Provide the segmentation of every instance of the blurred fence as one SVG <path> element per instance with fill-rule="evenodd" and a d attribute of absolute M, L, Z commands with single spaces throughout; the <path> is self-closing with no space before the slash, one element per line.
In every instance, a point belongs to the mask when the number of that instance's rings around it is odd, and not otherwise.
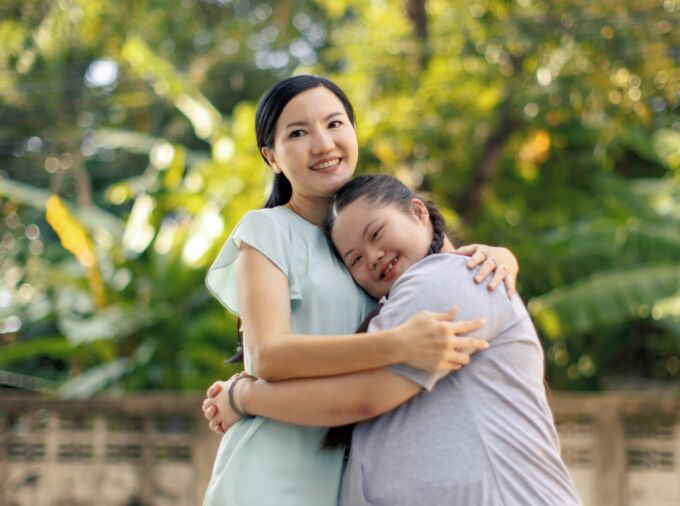
<path fill-rule="evenodd" d="M 182 394 L 164 394 L 84 401 L 49 400 L 10 392 L 0 394 L 0 504 L 8 506 L 164 505 L 199 505 L 208 480 L 219 438 L 209 432 L 200 412 L 201 396 Z M 678 506 L 680 500 L 680 399 L 658 395 L 562 395 L 554 395 L 552 403 L 562 442 L 562 451 L 586 506 Z"/>

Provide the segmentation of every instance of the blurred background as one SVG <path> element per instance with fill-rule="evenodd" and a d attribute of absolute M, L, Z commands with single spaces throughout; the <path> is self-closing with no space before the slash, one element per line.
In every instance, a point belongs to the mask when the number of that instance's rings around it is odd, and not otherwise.
<path fill-rule="evenodd" d="M 358 172 L 385 171 L 430 194 L 446 211 L 450 224 L 466 241 L 508 246 L 520 260 L 520 289 L 544 340 L 550 385 L 557 390 L 679 388 L 680 366 L 680 5 L 676 0 L 450 1 L 436 0 L 363 1 L 143 0 L 113 2 L 101 0 L 0 1 L 0 383 L 8 387 L 54 392 L 63 398 L 88 397 L 101 391 L 198 390 L 231 372 L 222 363 L 235 347 L 235 322 L 205 290 L 204 273 L 233 226 L 248 209 L 261 207 L 271 177 L 254 146 L 254 109 L 261 94 L 277 80 L 299 72 L 325 75 L 341 85 L 356 105 L 361 152 Z"/>
<path fill-rule="evenodd" d="M 271 176 L 254 146 L 254 111 L 260 95 L 277 80 L 298 73 L 315 73 L 336 81 L 355 103 L 361 152 L 358 173 L 384 171 L 429 194 L 444 208 L 451 227 L 466 241 L 508 246 L 519 258 L 519 290 L 530 309 L 545 347 L 548 379 L 560 414 L 565 457 L 587 504 L 677 504 L 680 488 L 675 461 L 678 404 L 641 401 L 623 409 L 630 395 L 587 402 L 559 391 L 646 391 L 677 396 L 680 389 L 680 4 L 677 0 L 56 0 L 0 0 L 0 391 L 7 400 L 1 406 L 0 503 L 18 504 L 91 504 L 93 492 L 103 491 L 96 504 L 198 504 L 212 463 L 215 439 L 190 439 L 206 429 L 197 408 L 204 388 L 236 370 L 223 362 L 235 349 L 235 320 L 207 293 L 203 276 L 228 234 L 244 213 L 263 204 Z M 113 405 L 100 400 L 102 395 L 133 400 Z M 120 466 L 97 476 L 104 463 Z M 61 444 L 44 435 L 57 430 Z"/>

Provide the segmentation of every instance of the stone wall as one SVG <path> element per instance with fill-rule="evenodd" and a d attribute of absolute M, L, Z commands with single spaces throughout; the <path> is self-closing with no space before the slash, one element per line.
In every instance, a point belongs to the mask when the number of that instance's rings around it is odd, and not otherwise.
<path fill-rule="evenodd" d="M 201 395 L 163 394 L 82 401 L 63 401 L 5 392 L 0 395 L 0 504 L 8 506 L 67 506 L 200 505 L 209 476 L 219 438 L 209 431 L 200 411 Z M 552 404 L 562 443 L 562 451 L 586 506 L 677 506 L 680 502 L 680 400 L 671 396 L 649 395 L 561 395 L 553 395 Z"/>

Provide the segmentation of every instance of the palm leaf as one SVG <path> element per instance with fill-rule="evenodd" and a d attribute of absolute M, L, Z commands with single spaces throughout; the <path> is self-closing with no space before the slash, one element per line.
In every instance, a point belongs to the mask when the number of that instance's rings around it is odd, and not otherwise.
<path fill-rule="evenodd" d="M 0 365 L 4 365 L 15 362 L 40 356 L 63 359 L 70 357 L 73 351 L 73 345 L 71 344 L 61 336 L 55 336 L 53 337 L 44 337 L 21 341 L 6 345 L 0 348 Z"/>
<path fill-rule="evenodd" d="M 532 299 L 529 303 L 529 309 L 539 325 L 550 338 L 572 334 L 591 332 L 601 327 L 621 324 L 630 320 L 649 316 L 654 303 L 676 293 L 680 287 L 680 267 L 676 264 L 660 265 L 645 265 L 596 273 L 587 278 Z"/>
<path fill-rule="evenodd" d="M 82 223 L 92 233 L 103 229 L 108 232 L 113 239 L 119 241 L 123 235 L 124 223 L 116 216 L 96 206 L 80 207 L 69 206 L 70 210 L 80 223 Z M 51 194 L 47 191 L 36 188 L 32 186 L 5 178 L 0 178 L 0 194 L 12 200 L 21 204 L 44 210 L 46 207 L 46 203 Z"/>
<path fill-rule="evenodd" d="M 63 315 L 59 320 L 58 325 L 61 332 L 68 337 L 70 342 L 77 344 L 103 339 L 121 339 L 150 326 L 167 317 L 166 312 L 146 307 L 134 307 L 112 306 L 99 311 L 90 317 L 81 317 L 71 313 Z"/>
<path fill-rule="evenodd" d="M 91 397 L 98 392 L 103 390 L 111 384 L 121 379 L 125 374 L 129 372 L 131 365 L 130 359 L 122 358 L 117 360 L 99 365 L 91 368 L 79 375 L 64 383 L 57 389 L 57 393 L 61 398 L 68 399 L 86 399 Z"/>

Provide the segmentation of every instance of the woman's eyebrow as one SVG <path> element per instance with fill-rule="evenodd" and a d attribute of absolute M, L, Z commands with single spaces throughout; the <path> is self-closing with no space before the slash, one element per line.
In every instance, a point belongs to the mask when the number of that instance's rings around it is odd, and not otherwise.
<path fill-rule="evenodd" d="M 296 122 L 291 122 L 287 124 L 286 124 L 284 128 L 288 128 L 298 126 L 307 126 L 308 123 L 305 121 L 294 121 Z M 323 117 L 324 121 L 327 121 L 334 117 L 339 115 L 343 115 L 344 114 L 340 111 L 336 111 L 336 112 L 331 113 L 324 118 Z"/>
<path fill-rule="evenodd" d="M 377 222 L 377 218 L 375 218 L 367 223 L 362 233 L 362 237 L 365 237 L 369 229 L 376 220 Z M 349 250 L 342 256 L 344 262 L 349 254 L 350 255 L 353 251 L 354 252 L 355 248 L 353 248 Z"/>

